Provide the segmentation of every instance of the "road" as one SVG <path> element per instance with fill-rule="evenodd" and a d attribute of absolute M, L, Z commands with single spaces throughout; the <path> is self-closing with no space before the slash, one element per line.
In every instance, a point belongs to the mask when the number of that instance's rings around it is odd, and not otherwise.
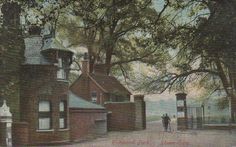
<path fill-rule="evenodd" d="M 190 130 L 181 132 L 176 130 L 176 124 L 172 122 L 172 132 L 164 132 L 160 121 L 156 122 L 148 122 L 146 130 L 139 131 L 121 132 L 109 132 L 106 136 L 92 140 L 70 145 L 63 145 L 69 147 L 236 147 L 236 130 L 231 131 L 221 130 Z"/>

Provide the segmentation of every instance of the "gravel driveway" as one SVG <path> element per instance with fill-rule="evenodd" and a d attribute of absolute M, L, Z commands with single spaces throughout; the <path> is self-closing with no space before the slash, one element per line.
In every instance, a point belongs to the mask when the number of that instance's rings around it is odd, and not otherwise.
<path fill-rule="evenodd" d="M 231 131 L 221 130 L 192 130 L 180 132 L 181 131 L 176 131 L 176 124 L 172 122 L 172 132 L 163 132 L 162 126 L 160 121 L 156 122 L 149 122 L 147 125 L 147 129 L 142 131 L 122 132 L 109 132 L 107 136 L 100 138 L 71 145 L 62 145 L 68 147 L 170 147 L 225 147 L 236 147 L 236 130 Z"/>

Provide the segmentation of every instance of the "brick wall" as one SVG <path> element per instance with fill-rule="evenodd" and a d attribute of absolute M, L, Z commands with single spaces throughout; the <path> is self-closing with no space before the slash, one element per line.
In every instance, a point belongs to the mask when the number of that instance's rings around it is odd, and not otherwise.
<path fill-rule="evenodd" d="M 96 91 L 97 95 L 97 104 L 99 104 L 103 105 L 104 103 L 104 101 L 108 100 L 109 96 L 110 95 L 108 95 L 101 90 L 93 81 L 89 79 L 89 77 L 84 74 L 82 74 L 77 81 L 73 83 L 73 84 L 70 88 L 71 91 L 77 95 L 87 100 L 87 101 L 91 101 L 91 92 Z"/>
<path fill-rule="evenodd" d="M 72 84 L 70 88 L 71 91 L 75 94 L 81 97 L 86 99 L 86 100 L 90 101 L 89 86 L 89 78 L 86 76 L 88 75 L 82 74 L 77 81 Z"/>
<path fill-rule="evenodd" d="M 29 126 L 29 144 L 35 144 L 59 142 L 64 142 L 69 141 L 69 129 L 59 129 L 59 104 L 61 100 L 68 101 L 68 82 L 64 81 L 57 81 L 56 77 L 56 73 L 57 69 L 54 65 L 41 65 L 43 66 L 38 65 L 27 65 L 22 67 L 21 86 L 21 98 L 20 102 L 21 106 L 21 121 L 28 122 Z M 51 106 L 51 112 L 52 128 L 47 131 L 38 131 L 38 106 L 39 100 L 50 100 Z M 68 125 L 69 112 L 68 105 L 67 108 L 67 123 Z"/>
<path fill-rule="evenodd" d="M 89 80 L 89 88 L 90 94 L 89 92 L 90 99 L 91 101 L 91 92 L 93 92 L 93 91 L 97 93 L 97 104 L 103 105 L 104 103 L 105 98 L 106 100 L 106 95 L 95 83 L 91 80 Z"/>
<path fill-rule="evenodd" d="M 104 105 L 108 112 L 112 112 L 109 114 L 108 115 L 108 130 L 111 131 L 131 130 L 135 130 L 135 104 L 131 102 L 121 102 L 119 103 L 107 103 Z"/>
<path fill-rule="evenodd" d="M 5 141 L 6 135 L 6 127 L 5 123 L 1 123 L 0 121 L 0 146 L 6 146 L 6 139 Z"/>
<path fill-rule="evenodd" d="M 107 124 L 106 122 L 107 118 L 106 117 L 107 113 L 105 110 L 101 110 L 83 109 L 70 109 L 70 136 L 72 141 L 76 141 L 85 139 L 90 138 L 96 137 L 98 135 L 103 135 L 107 133 Z M 102 124 L 102 125 L 99 124 L 103 123 Z"/>
<path fill-rule="evenodd" d="M 13 123 L 12 126 L 12 136 L 13 146 L 18 146 L 27 145 L 29 142 L 29 136 L 28 123 L 24 122 L 15 122 L 17 123 Z"/>
<path fill-rule="evenodd" d="M 135 125 L 136 123 L 135 127 L 137 131 L 138 130 L 146 129 L 146 107 L 144 99 L 144 95 L 134 95 L 135 111 Z"/>

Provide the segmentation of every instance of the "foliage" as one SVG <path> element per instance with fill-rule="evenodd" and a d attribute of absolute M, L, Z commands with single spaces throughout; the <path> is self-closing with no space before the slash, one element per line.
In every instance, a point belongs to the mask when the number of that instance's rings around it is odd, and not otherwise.
<path fill-rule="evenodd" d="M 170 10 L 175 10 L 177 14 L 173 16 L 169 16 L 170 23 L 168 24 L 167 28 L 169 28 L 169 33 L 166 37 L 171 48 L 174 49 L 172 57 L 173 57 L 170 67 L 173 68 L 172 73 L 169 71 L 164 71 L 159 77 L 161 76 L 157 82 L 162 82 L 166 85 L 162 88 L 171 88 L 176 83 L 180 85 L 187 81 L 193 81 L 196 76 L 203 78 L 209 75 L 212 75 L 212 82 L 214 78 L 219 78 L 219 76 L 222 81 L 222 71 L 227 77 L 225 70 L 228 66 L 227 64 L 233 62 L 227 62 L 231 53 L 234 43 L 230 40 L 233 40 L 233 31 L 231 26 L 233 23 L 232 17 L 223 17 L 223 15 L 228 14 L 228 11 L 223 11 L 227 8 L 223 4 L 213 1 L 178 1 L 170 3 Z M 178 14 L 180 11 L 185 13 L 182 16 L 184 21 L 180 22 L 178 20 L 179 20 Z M 194 77 L 190 76 L 194 74 L 196 75 Z M 179 23 L 174 24 L 174 22 L 179 22 Z M 225 37 L 225 40 L 221 39 Z M 227 21 L 228 23 L 224 23 Z"/>
<path fill-rule="evenodd" d="M 150 0 L 137 0 L 133 1 L 113 0 L 97 0 L 93 1 L 78 1 L 72 4 L 69 17 L 64 17 L 60 24 L 60 28 L 62 32 L 62 37 L 68 38 L 70 45 L 75 46 L 82 45 L 88 47 L 89 58 L 92 65 L 96 63 L 104 63 L 108 66 L 107 73 L 110 72 L 111 67 L 120 67 L 122 71 L 123 65 L 131 62 L 140 61 L 146 63 L 155 63 L 161 55 L 161 47 L 155 46 L 150 32 L 155 23 L 160 21 L 164 21 L 162 17 L 161 12 L 157 12 L 152 6 Z M 69 21 L 64 21 L 66 19 Z"/>
<path fill-rule="evenodd" d="M 49 0 L 51 1 L 45 0 L 0 0 L 1 11 L 1 15 L 0 38 L 1 42 L 0 49 L 0 54 L 1 70 L 0 72 L 3 77 L 1 77 L 0 82 L 3 84 L 0 89 L 1 93 L 0 96 L 7 97 L 12 94 L 17 92 L 17 87 L 19 83 L 19 78 L 17 75 L 20 71 L 20 66 L 24 61 L 24 40 L 23 36 L 33 28 L 36 26 L 42 30 L 48 23 L 52 26 L 49 33 L 53 34 L 56 28 L 57 19 L 61 11 L 72 1 L 68 0 Z"/>
<path fill-rule="evenodd" d="M 45 25 L 46 25 L 50 24 L 53 28 L 54 30 L 52 31 L 55 31 L 57 22 L 59 16 L 62 12 L 73 0 L 10 0 L 1 0 L 0 3 L 1 6 L 5 4 L 11 4 L 15 3 L 15 4 L 19 5 L 21 13 L 21 28 L 26 32 L 33 26 L 37 26 L 41 28 L 42 29 L 44 29 Z M 1 22 L 3 18 L 4 17 L 1 17 Z"/>
<path fill-rule="evenodd" d="M 226 108 L 228 108 L 229 100 L 228 101 L 227 97 L 222 97 L 224 98 L 218 99 L 216 106 L 217 104 L 218 109 L 222 110 Z"/>
<path fill-rule="evenodd" d="M 236 3 L 233 1 L 226 1 L 204 0 L 196 1 L 192 0 L 188 1 L 179 1 L 175 1 L 170 3 L 168 11 L 176 13 L 168 17 L 169 22 L 167 26 L 169 29 L 169 35 L 166 36 L 168 43 L 173 50 L 171 53 L 173 58 L 168 65 L 169 69 L 156 72 L 156 75 L 152 76 L 144 76 L 143 79 L 144 83 L 140 86 L 146 90 L 162 92 L 168 89 L 171 90 L 177 90 L 186 91 L 186 85 L 196 82 L 209 89 L 207 94 L 224 89 L 228 97 L 235 99 L 236 97 L 234 91 L 236 89 L 235 82 L 235 67 L 236 65 L 234 60 L 235 56 L 235 26 L 235 9 Z M 217 104 L 223 108 L 226 106 L 227 101 L 223 99 Z M 231 104 L 234 109 L 236 104 Z"/>
<path fill-rule="evenodd" d="M 138 62 L 143 63 L 152 67 L 152 74 L 147 74 L 142 77 L 138 76 L 140 88 L 150 92 L 162 92 L 166 90 L 185 90 L 188 83 L 199 84 L 213 91 L 223 88 L 229 97 L 236 98 L 236 94 L 228 87 L 236 88 L 235 53 L 235 38 L 236 31 L 235 27 L 236 22 L 235 18 L 236 2 L 229 0 L 201 0 L 197 1 L 193 0 L 186 1 L 180 0 L 173 1 L 165 0 L 162 6 L 153 6 L 152 0 L 96 0 L 92 1 L 82 0 L 78 1 L 74 0 L 15 0 L 21 7 L 22 17 L 25 21 L 22 27 L 26 32 L 33 26 L 39 26 L 41 29 L 48 25 L 50 29 L 50 33 L 54 33 L 56 29 L 60 32 L 58 36 L 63 40 L 68 41 L 70 47 L 86 46 L 88 50 L 91 67 L 97 63 L 103 63 L 107 65 L 107 75 L 113 67 L 113 73 L 122 75 L 126 78 L 130 77 L 131 63 Z M 80 54 L 74 61 L 74 68 L 79 70 L 80 66 L 78 63 L 81 57 Z M 1 6 L 5 1 L 1 0 L 0 2 Z"/>

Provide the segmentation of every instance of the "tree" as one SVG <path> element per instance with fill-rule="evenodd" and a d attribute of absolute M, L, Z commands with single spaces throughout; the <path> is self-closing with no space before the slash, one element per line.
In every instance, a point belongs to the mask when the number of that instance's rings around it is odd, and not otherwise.
<path fill-rule="evenodd" d="M 220 1 L 216 0 L 203 0 L 197 1 L 191 0 L 189 1 L 176 1 L 171 3 L 171 9 L 178 13 L 173 17 L 169 17 L 171 29 L 170 34 L 165 37 L 169 40 L 170 45 L 174 50 L 175 56 L 174 61 L 170 67 L 175 69 L 171 71 L 165 70 L 160 73 L 156 79 L 150 78 L 148 84 L 153 89 L 159 90 L 161 92 L 169 88 L 175 88 L 184 87 L 186 83 L 198 80 L 203 84 L 214 85 L 213 91 L 223 88 L 230 99 L 232 108 L 231 113 L 232 120 L 236 111 L 236 105 L 235 89 L 236 88 L 235 81 L 236 76 L 235 73 L 235 61 L 233 60 L 235 57 L 235 35 L 236 31 L 234 26 L 236 22 L 235 17 L 235 10 L 236 2 L 229 0 L 224 0 Z M 179 12 L 182 12 L 182 18 L 184 21 L 179 22 L 176 18 L 180 17 Z M 208 79 L 210 81 L 203 82 L 201 81 Z M 230 90 L 232 86 L 233 90 Z"/>
<path fill-rule="evenodd" d="M 20 83 L 19 76 L 21 65 L 24 61 L 24 35 L 28 33 L 38 33 L 38 35 L 47 23 L 51 23 L 54 28 L 50 30 L 50 34 L 54 32 L 57 21 L 58 16 L 60 12 L 64 8 L 72 1 L 66 0 L 59 0 L 61 1 L 53 0 L 49 1 L 39 0 L 14 0 L 12 1 L 0 0 L 1 12 L 2 17 L 0 19 L 1 22 L 0 27 L 0 69 L 1 67 L 0 74 L 0 97 L 10 98 L 19 96 L 19 85 Z"/>
<path fill-rule="evenodd" d="M 150 33 L 153 25 L 158 23 L 161 25 L 165 18 L 161 16 L 166 7 L 165 5 L 159 13 L 152 6 L 151 0 L 133 0 L 129 1 L 119 0 L 103 0 L 87 1 L 83 0 L 75 2 L 71 7 L 71 11 L 70 12 L 72 16 L 68 17 L 71 21 L 63 21 L 60 28 L 65 33 L 65 37 L 68 38 L 71 46 L 83 45 L 87 47 L 88 49 L 91 71 L 93 70 L 93 64 L 101 62 L 107 65 L 107 74 L 110 72 L 111 68 L 116 66 L 125 72 L 124 65 L 135 61 L 139 61 L 147 63 L 155 61 L 160 57 L 161 47 L 155 46 Z"/>

